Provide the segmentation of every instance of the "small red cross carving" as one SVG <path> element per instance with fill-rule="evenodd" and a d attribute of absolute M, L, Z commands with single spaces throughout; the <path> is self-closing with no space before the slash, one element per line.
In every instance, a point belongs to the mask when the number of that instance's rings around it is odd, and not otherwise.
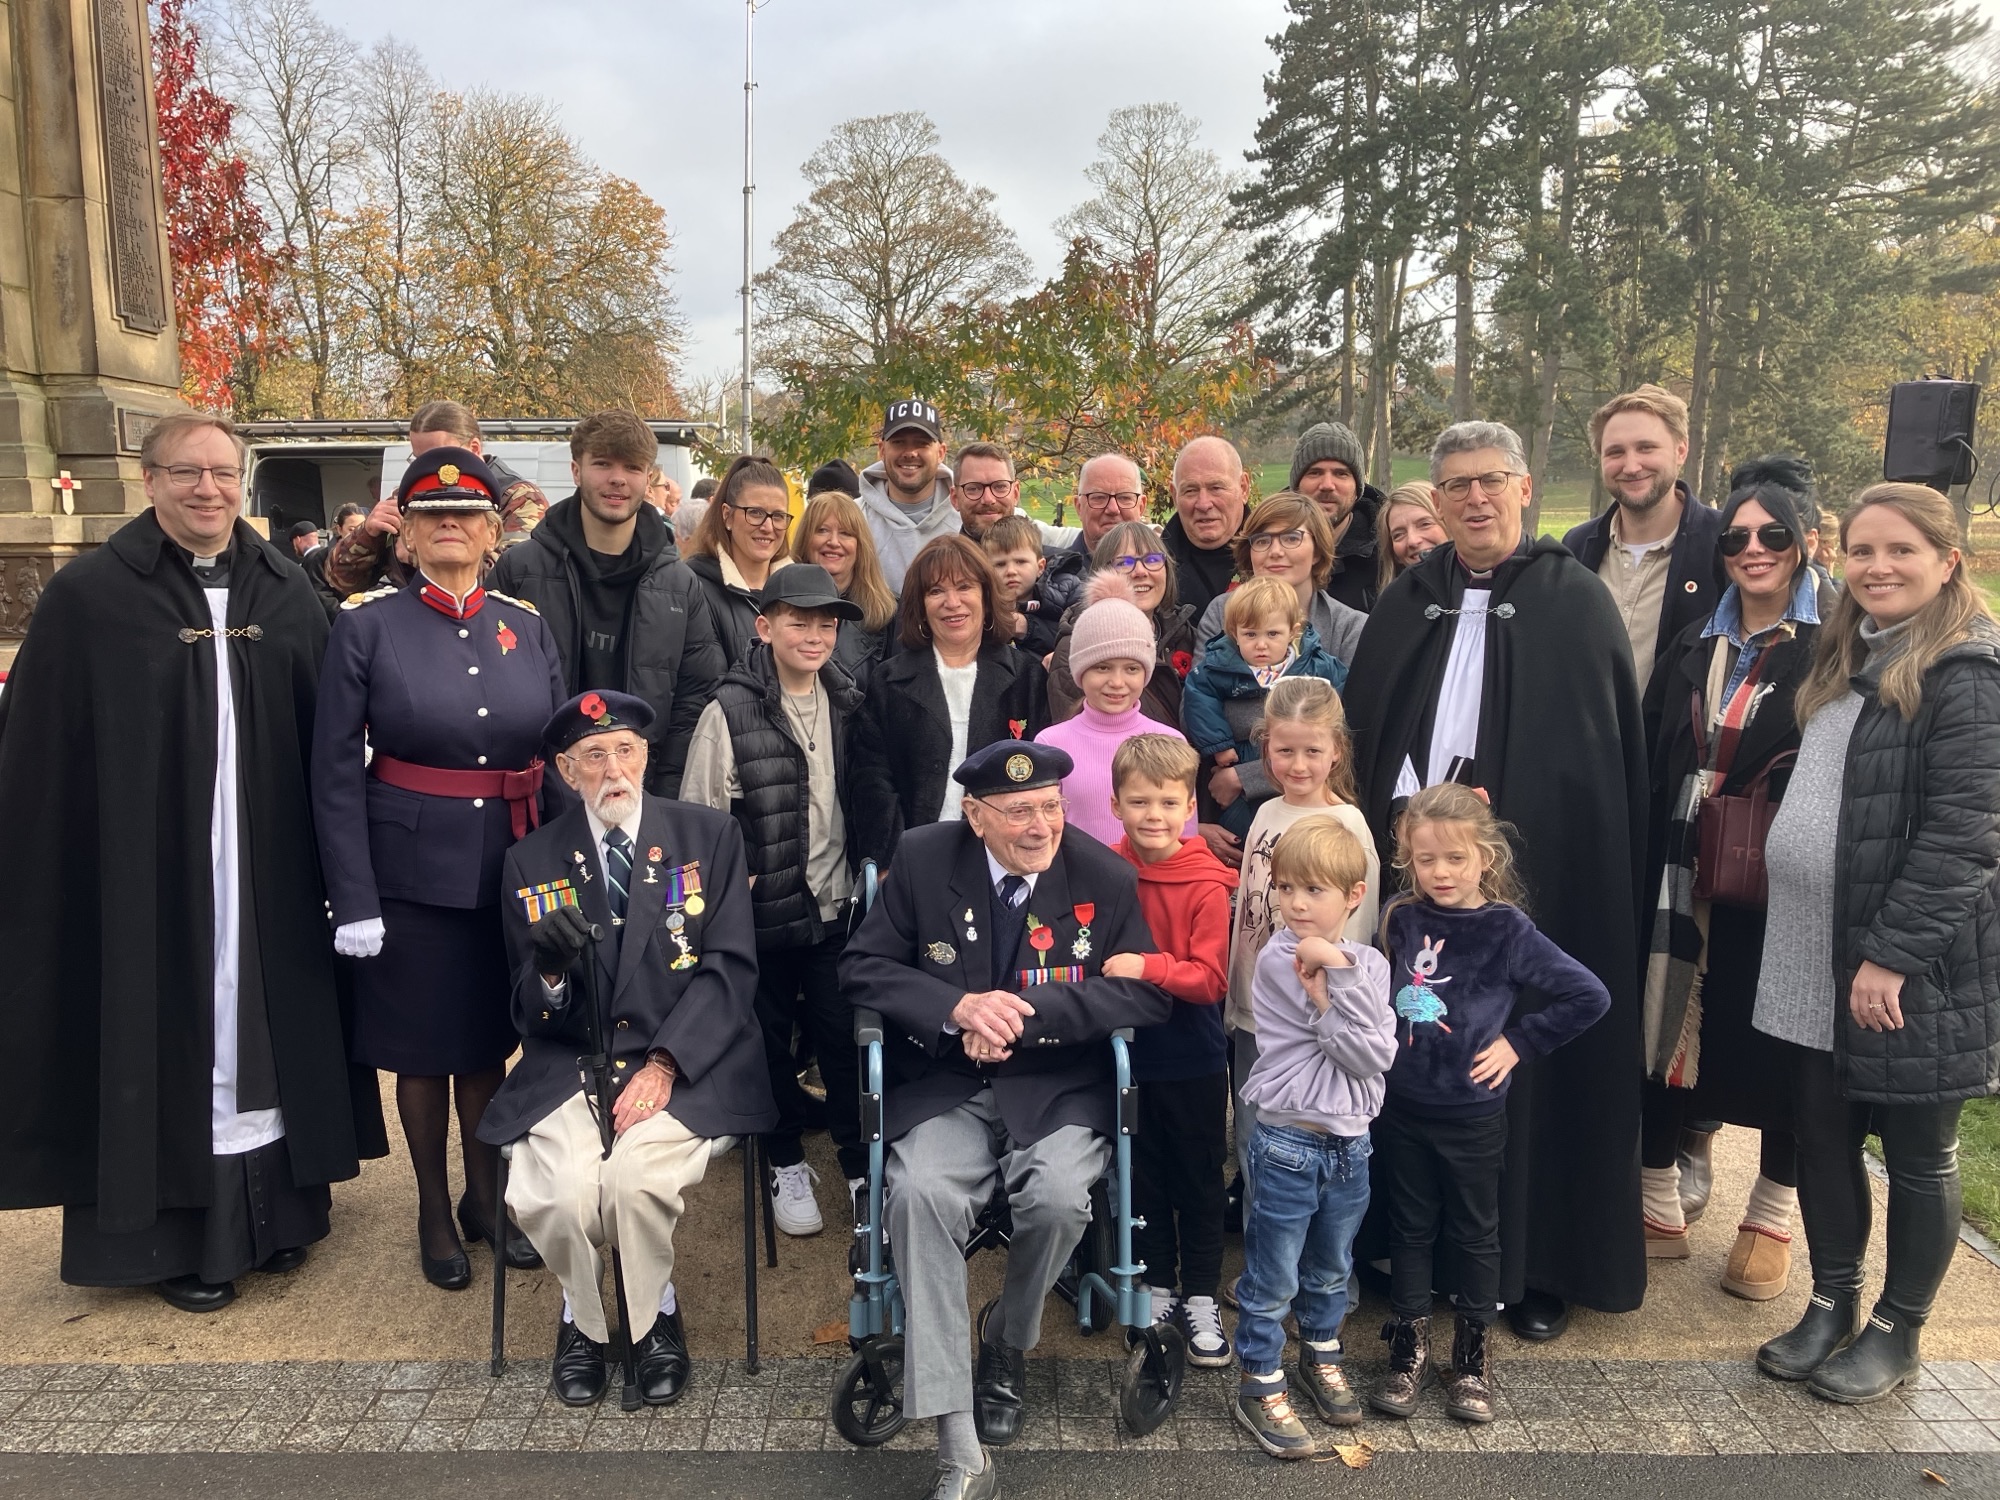
<path fill-rule="evenodd" d="M 82 487 L 80 482 L 74 479 L 69 471 L 64 470 L 49 481 L 52 487 L 60 493 L 64 514 L 74 513 L 74 495 Z"/>

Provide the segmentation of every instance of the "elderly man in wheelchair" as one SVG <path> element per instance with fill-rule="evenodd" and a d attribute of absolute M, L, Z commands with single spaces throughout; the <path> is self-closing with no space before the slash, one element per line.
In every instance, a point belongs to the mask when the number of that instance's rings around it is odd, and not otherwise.
<path fill-rule="evenodd" d="M 876 1158 L 886 1142 L 886 1216 L 904 1319 L 899 1424 L 906 1417 L 937 1417 L 940 1470 L 931 1500 L 979 1500 L 999 1494 L 997 1463 L 988 1449 L 1014 1441 L 1024 1417 L 1025 1353 L 1039 1341 L 1043 1303 L 1090 1221 L 1092 1188 L 1105 1175 L 1121 1125 L 1111 1042 L 1115 1031 L 1166 1021 L 1172 1004 L 1165 992 L 1143 981 L 1102 977 L 1104 956 L 1152 950 L 1131 867 L 1085 833 L 1066 829 L 1061 783 L 1073 765 L 1061 749 L 1003 740 L 976 753 L 953 773 L 963 789 L 963 820 L 912 829 L 902 837 L 877 899 L 841 962 L 842 987 L 856 1005 L 881 1012 L 881 1077 L 871 1080 L 865 1113 L 882 1087 Z M 999 1187 L 1012 1216 L 1004 1291 L 981 1315 L 976 1375 L 969 1360 L 966 1249 Z M 1120 1291 L 1137 1289 L 1129 1252 L 1129 1200 L 1120 1192 Z M 871 1249 L 877 1287 L 882 1283 L 879 1236 Z M 884 1181 L 876 1177 L 870 1196 L 880 1207 Z"/>

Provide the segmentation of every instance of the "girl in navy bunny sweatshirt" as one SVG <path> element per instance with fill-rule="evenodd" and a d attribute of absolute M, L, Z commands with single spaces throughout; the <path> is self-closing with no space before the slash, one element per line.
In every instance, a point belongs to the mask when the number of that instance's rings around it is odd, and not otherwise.
<path fill-rule="evenodd" d="M 1444 1374 L 1448 1414 L 1471 1423 L 1492 1421 L 1486 1329 L 1497 1312 L 1500 1277 L 1499 1188 L 1507 1132 L 1506 1095 L 1513 1067 L 1565 1044 L 1597 1021 L 1609 1007 L 1609 993 L 1596 976 L 1544 936 L 1520 907 L 1510 845 L 1486 802 L 1465 786 L 1444 782 L 1413 795 L 1398 829 L 1397 862 L 1417 891 L 1392 905 L 1383 919 L 1399 1045 L 1373 1135 L 1378 1177 L 1388 1193 L 1393 1320 L 1384 1330 L 1391 1357 L 1389 1376 L 1369 1401 L 1379 1412 L 1403 1418 L 1412 1414 L 1428 1374 L 1434 1254 L 1440 1240 L 1453 1249 L 1460 1272 L 1452 1353 Z M 1524 990 L 1547 999 L 1537 1010 L 1515 1013 Z"/>

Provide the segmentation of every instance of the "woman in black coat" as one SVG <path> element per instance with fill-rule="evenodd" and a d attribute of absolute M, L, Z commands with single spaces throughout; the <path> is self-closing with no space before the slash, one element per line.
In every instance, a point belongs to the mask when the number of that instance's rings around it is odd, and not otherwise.
<path fill-rule="evenodd" d="M 1797 1183 L 1790 1100 L 1779 1043 L 1750 1025 L 1767 926 L 1763 908 L 1693 899 L 1698 844 L 1697 807 L 1706 796 L 1748 797 L 1760 783 L 1780 803 L 1799 732 L 1791 704 L 1810 667 L 1818 624 L 1817 583 L 1805 547 L 1813 515 L 1809 472 L 1797 460 L 1769 457 L 1737 466 L 1720 518 L 1719 558 L 1729 583 L 1712 617 L 1692 624 L 1665 652 L 1647 694 L 1647 723 L 1660 726 L 1652 754 L 1649 866 L 1643 890 L 1655 898 L 1643 1002 L 1647 1067 L 1642 1140 L 1642 1208 L 1648 1256 L 1685 1259 L 1689 1252 L 1688 1224 L 1705 1206 L 1705 1193 L 1688 1203 L 1676 1159 L 1688 1121 L 1718 1121 L 1763 1131 L 1760 1169 L 1722 1280 L 1726 1291 L 1756 1301 L 1782 1294 L 1788 1280 Z M 1705 1159 L 1712 1129 L 1690 1134 L 1696 1154 Z"/>
<path fill-rule="evenodd" d="M 1801 1324 L 1759 1350 L 1759 1367 L 1778 1378 L 1808 1379 L 1815 1395 L 1850 1405 L 1882 1399 L 1919 1372 L 1919 1334 L 1954 1251 L 1962 1200 L 1955 1148 L 1962 1102 L 2000 1091 L 2000 911 L 1993 874 L 2000 861 L 2000 628 L 1962 565 L 1957 517 L 1945 496 L 1923 486 L 1885 483 L 1864 491 L 1841 525 L 1846 590 L 1816 643 L 1813 670 L 1795 700 L 1803 734 L 1793 777 L 1768 839 L 1769 923 L 1754 1025 L 1780 1040 L 1791 1063 L 1801 1207 L 1812 1261 L 1814 1293 Z M 1872 1201 L 1861 1146 L 1868 1132 L 1879 1134 L 1888 1181 L 1885 1283 L 1871 1315 L 1856 1331 Z"/>
<path fill-rule="evenodd" d="M 705 591 L 727 668 L 740 663 L 757 639 L 758 596 L 773 571 L 788 565 L 789 491 L 782 472 L 767 458 L 746 454 L 729 466 L 692 536 L 683 543 L 683 559 Z"/>
<path fill-rule="evenodd" d="M 903 829 L 962 816 L 951 773 L 970 753 L 1002 739 L 1031 739 L 1048 721 L 1046 675 L 1038 661 L 1013 646 L 1013 618 L 981 549 L 959 534 L 935 538 L 916 555 L 906 573 L 895 629 L 901 648 L 873 668 L 862 707 L 852 725 L 849 753 L 854 829 L 861 859 L 874 859 L 886 870 Z"/>

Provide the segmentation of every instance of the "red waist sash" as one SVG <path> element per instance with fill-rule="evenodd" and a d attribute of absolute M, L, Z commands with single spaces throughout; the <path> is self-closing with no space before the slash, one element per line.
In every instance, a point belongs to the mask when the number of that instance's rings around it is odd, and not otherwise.
<path fill-rule="evenodd" d="M 419 794 L 466 799 L 501 798 L 508 804 L 514 836 L 517 840 L 539 824 L 538 798 L 546 764 L 537 757 L 525 770 L 454 770 L 417 765 L 377 753 L 371 762 L 371 773 L 388 785 Z"/>

